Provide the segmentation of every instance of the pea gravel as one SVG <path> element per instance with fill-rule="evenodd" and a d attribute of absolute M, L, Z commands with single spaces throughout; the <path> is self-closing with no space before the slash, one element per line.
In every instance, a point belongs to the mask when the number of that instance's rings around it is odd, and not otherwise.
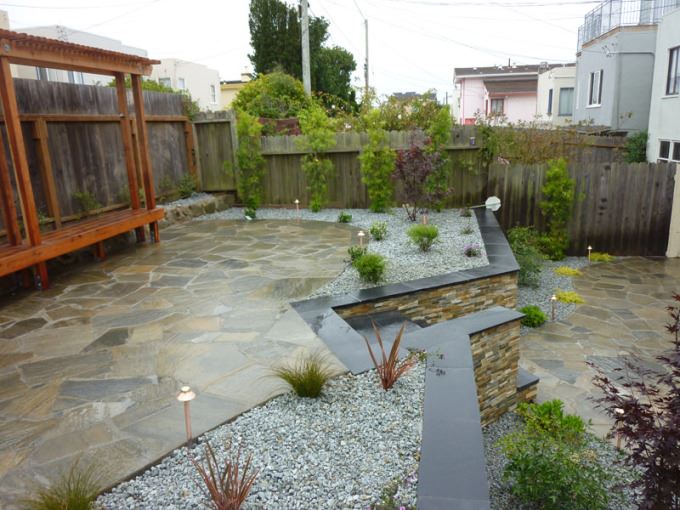
<path fill-rule="evenodd" d="M 385 392 L 380 385 L 375 370 L 356 376 L 346 375 L 330 380 L 319 399 L 306 399 L 287 393 L 245 413 L 232 422 L 203 435 L 194 449 L 180 448 L 141 475 L 116 487 L 97 499 L 102 508 L 119 510 L 185 510 L 203 508 L 207 501 L 201 491 L 197 474 L 188 455 L 202 456 L 202 443 L 210 442 L 220 459 L 225 457 L 225 443 L 231 441 L 233 451 L 242 444 L 244 458 L 252 453 L 252 466 L 260 472 L 243 509 L 316 509 L 365 509 L 378 500 L 385 486 L 395 479 L 403 479 L 415 468 L 421 439 L 422 408 L 424 384 L 424 364 L 420 363 L 400 379 L 392 390 Z"/>
<path fill-rule="evenodd" d="M 439 239 L 429 252 L 422 252 L 411 242 L 406 233 L 413 224 L 407 217 L 403 209 L 395 208 L 388 213 L 373 213 L 365 209 L 325 209 L 315 214 L 304 208 L 300 212 L 300 219 L 333 222 L 337 222 L 339 213 L 343 211 L 353 217 L 349 225 L 363 230 L 368 234 L 371 224 L 382 220 L 388 224 L 388 232 L 386 238 L 380 241 L 371 240 L 368 244 L 368 251 L 382 255 L 387 259 L 387 268 L 384 280 L 378 284 L 372 284 L 361 281 L 355 269 L 348 264 L 344 271 L 333 281 L 318 289 L 310 297 L 345 293 L 360 289 L 423 278 L 456 271 L 488 265 L 488 261 L 475 217 L 461 217 L 458 209 L 445 210 L 440 213 L 430 213 L 428 222 L 439 227 Z M 294 221 L 298 216 L 294 209 L 270 209 L 257 209 L 257 219 L 273 219 Z M 244 219 L 244 210 L 240 208 L 233 208 L 224 211 L 198 217 L 195 221 L 222 219 Z M 467 257 L 464 253 L 465 246 L 474 244 L 481 248 L 481 255 L 477 257 Z M 469 234 L 462 234 L 467 226 L 473 231 Z"/>

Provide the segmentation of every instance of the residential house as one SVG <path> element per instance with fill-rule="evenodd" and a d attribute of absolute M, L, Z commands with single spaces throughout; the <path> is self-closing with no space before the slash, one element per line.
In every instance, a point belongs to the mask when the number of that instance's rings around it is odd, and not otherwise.
<path fill-rule="evenodd" d="M 535 119 L 537 114 L 537 88 L 540 65 L 511 65 L 503 66 L 460 68 L 454 68 L 454 84 L 458 95 L 455 109 L 458 113 L 457 122 L 461 124 L 474 124 L 477 116 L 487 117 L 494 116 L 503 116 L 508 122 L 531 121 Z M 554 65 L 543 64 L 546 69 L 551 69 Z"/>
<path fill-rule="evenodd" d="M 539 122 L 544 122 L 551 126 L 563 126 L 571 124 L 573 119 L 575 81 L 576 77 L 576 70 L 575 63 L 558 66 L 549 66 L 545 64 L 539 67 L 539 72 L 537 86 L 537 118 Z"/>
<path fill-rule="evenodd" d="M 154 66 L 150 77 L 161 84 L 176 90 L 188 92 L 198 104 L 201 110 L 208 111 L 220 110 L 222 106 L 221 97 L 219 72 L 200 64 L 173 58 L 161 59 L 161 63 Z"/>
<path fill-rule="evenodd" d="M 680 5 L 680 0 L 606 0 L 586 15 L 583 25 L 579 28 L 576 73 L 576 99 L 574 113 L 574 122 L 601 126 L 608 132 L 626 134 L 647 129 L 650 115 L 650 98 L 655 62 L 657 25 L 662 16 Z"/>
<path fill-rule="evenodd" d="M 228 109 L 236 97 L 238 93 L 252 78 L 251 74 L 247 70 L 241 73 L 239 80 L 227 81 L 221 81 L 220 83 L 221 105 L 223 109 Z"/>
<path fill-rule="evenodd" d="M 658 25 L 656 47 L 656 59 L 654 67 L 649 119 L 647 157 L 650 162 L 661 161 L 671 161 L 680 162 L 680 8 L 662 17 Z"/>

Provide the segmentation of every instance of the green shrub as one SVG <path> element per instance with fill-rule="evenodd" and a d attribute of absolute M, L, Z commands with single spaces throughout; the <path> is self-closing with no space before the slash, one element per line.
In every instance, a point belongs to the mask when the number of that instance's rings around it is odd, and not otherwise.
<path fill-rule="evenodd" d="M 383 279 L 386 268 L 385 258 L 378 254 L 372 253 L 367 253 L 357 258 L 354 263 L 354 266 L 357 270 L 361 279 L 366 282 L 373 283 L 378 283 Z"/>
<path fill-rule="evenodd" d="M 30 498 L 22 502 L 25 510 L 91 510 L 95 508 L 95 501 L 99 493 L 103 488 L 99 479 L 95 474 L 95 470 L 93 466 L 81 470 L 77 460 L 67 472 L 63 473 L 47 487 L 37 487 Z"/>
<path fill-rule="evenodd" d="M 353 266 L 357 259 L 367 253 L 367 248 L 363 246 L 353 245 L 348 248 L 348 253 L 350 257 L 350 261 Z"/>
<path fill-rule="evenodd" d="M 610 485 L 613 477 L 599 462 L 598 454 L 588 447 L 585 434 L 586 426 L 581 418 L 564 414 L 561 401 L 551 401 L 541 404 L 520 404 L 518 412 L 525 422 L 521 430 L 505 436 L 499 443 L 508 460 L 504 473 L 505 481 L 510 482 L 512 493 L 522 502 L 544 510 L 606 510 L 610 499 Z"/>
<path fill-rule="evenodd" d="M 342 223 L 350 223 L 352 220 L 352 215 L 344 212 L 345 211 L 343 211 L 339 213 L 337 222 Z"/>
<path fill-rule="evenodd" d="M 540 326 L 546 322 L 547 318 L 545 314 L 538 306 L 534 305 L 529 305 L 520 309 L 521 314 L 522 312 L 526 316 L 522 318 L 521 323 L 526 326 L 534 328 Z"/>
<path fill-rule="evenodd" d="M 387 236 L 388 228 L 387 222 L 382 221 L 374 222 L 370 227 L 369 232 L 373 239 L 377 241 L 381 241 Z"/>
<path fill-rule="evenodd" d="M 238 196 L 246 208 L 255 210 L 260 206 L 264 192 L 263 184 L 265 161 L 261 153 L 261 144 L 262 126 L 256 117 L 242 111 L 238 113 L 236 128 L 239 142 L 236 152 L 237 171 L 236 176 Z M 231 162 L 227 161 L 225 165 L 225 170 L 229 171 Z"/>
<path fill-rule="evenodd" d="M 332 372 L 326 360 L 319 354 L 314 354 L 298 359 L 294 364 L 287 366 L 273 368 L 274 375 L 289 384 L 296 394 L 301 397 L 312 398 L 317 398 L 320 394 L 325 384 L 332 375 Z"/>
<path fill-rule="evenodd" d="M 409 228 L 407 234 L 413 243 L 418 246 L 421 251 L 425 252 L 429 251 L 439 235 L 439 229 L 434 225 L 417 224 Z"/>
<path fill-rule="evenodd" d="M 302 83 L 293 77 L 282 72 L 274 72 L 267 74 L 260 74 L 256 79 L 249 82 L 240 90 L 232 104 L 232 108 L 249 113 L 253 116 L 274 119 L 288 118 L 297 116 L 311 104 L 311 98 L 305 94 Z"/>
<path fill-rule="evenodd" d="M 646 149 L 648 140 L 648 135 L 647 131 L 642 131 L 626 137 L 624 149 L 625 159 L 627 163 L 642 163 L 647 161 Z"/>
<path fill-rule="evenodd" d="M 614 260 L 614 257 L 608 254 L 609 253 L 597 252 L 591 252 L 590 257 L 590 261 L 593 262 L 610 262 Z"/>
<path fill-rule="evenodd" d="M 574 277 L 581 276 L 584 274 L 578 269 L 572 268 L 568 266 L 561 266 L 554 269 L 555 273 L 561 276 Z"/>
<path fill-rule="evenodd" d="M 372 109 L 365 115 L 364 120 L 367 130 L 368 142 L 362 149 L 359 159 L 361 168 L 362 182 L 366 185 L 369 202 L 369 209 L 374 212 L 385 212 L 391 205 L 393 198 L 393 181 L 391 177 L 395 167 L 396 153 L 389 147 L 389 133 L 383 129 L 384 123 L 380 118 L 380 112 L 376 109 Z"/>
<path fill-rule="evenodd" d="M 543 265 L 544 257 L 537 246 L 538 240 L 538 235 L 534 229 L 530 227 L 516 227 L 508 230 L 508 240 L 511 248 L 520 267 L 518 279 L 518 285 L 534 287 L 538 286 L 540 272 Z"/>
<path fill-rule="evenodd" d="M 256 209 L 252 208 L 245 208 L 244 212 L 244 216 L 247 218 L 251 219 L 255 219 L 257 215 Z"/>
<path fill-rule="evenodd" d="M 323 108 L 317 105 L 313 105 L 306 110 L 301 112 L 299 116 L 300 127 L 304 137 L 299 138 L 298 144 L 301 149 L 309 152 L 302 157 L 302 169 L 307 179 L 310 196 L 310 203 L 309 207 L 312 212 L 319 212 L 327 201 L 328 188 L 327 182 L 334 170 L 333 162 L 323 157 L 323 153 L 333 147 L 337 141 L 330 121 Z"/>
<path fill-rule="evenodd" d="M 178 190 L 181 198 L 188 198 L 192 196 L 195 192 L 197 188 L 196 178 L 192 175 L 187 173 L 183 175 L 179 182 L 178 186 Z"/>
<path fill-rule="evenodd" d="M 557 300 L 565 303 L 578 304 L 584 304 L 585 300 L 575 291 L 566 291 L 558 290 L 555 294 Z"/>
<path fill-rule="evenodd" d="M 93 195 L 88 191 L 75 191 L 72 196 L 77 203 L 79 207 L 81 214 L 86 216 L 90 214 L 92 211 L 97 210 L 102 208 L 102 206 Z"/>
<path fill-rule="evenodd" d="M 468 218 L 472 216 L 472 210 L 469 208 L 466 207 L 460 210 L 460 216 Z"/>

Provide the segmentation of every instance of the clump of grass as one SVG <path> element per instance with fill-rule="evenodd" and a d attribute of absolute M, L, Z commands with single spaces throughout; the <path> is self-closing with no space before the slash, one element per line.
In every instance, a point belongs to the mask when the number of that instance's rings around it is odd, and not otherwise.
<path fill-rule="evenodd" d="M 468 217 L 468 218 L 472 216 L 472 211 L 470 208 L 466 207 L 460 210 L 460 216 L 463 217 Z"/>
<path fill-rule="evenodd" d="M 349 254 L 351 264 L 354 265 L 359 258 L 367 253 L 367 248 L 363 246 L 353 245 L 348 248 L 348 256 Z"/>
<path fill-rule="evenodd" d="M 614 260 L 613 256 L 607 253 L 601 252 L 591 252 L 590 257 L 590 261 L 593 262 L 610 262 Z"/>
<path fill-rule="evenodd" d="M 398 355 L 399 348 L 403 335 L 405 323 L 402 326 L 393 343 L 389 356 L 387 356 L 379 330 L 372 320 L 372 324 L 381 353 L 381 361 L 379 362 L 374 354 L 368 339 L 364 337 L 371 359 L 379 376 L 382 386 L 385 391 L 391 389 L 399 378 L 416 364 L 416 356 L 410 355 L 405 359 L 400 361 Z"/>
<path fill-rule="evenodd" d="M 343 211 L 339 213 L 338 218 L 338 223 L 350 223 L 352 220 L 352 215 Z"/>
<path fill-rule="evenodd" d="M 200 463 L 193 458 L 191 460 L 199 474 L 204 484 L 203 488 L 212 503 L 210 507 L 216 510 L 239 510 L 246 499 L 257 477 L 258 471 L 251 472 L 251 455 L 247 457 L 245 463 L 241 464 L 242 447 L 240 445 L 235 456 L 225 459 L 224 466 L 221 467 L 211 446 L 206 443 L 205 448 L 205 464 Z"/>
<path fill-rule="evenodd" d="M 23 509 L 28 510 L 94 510 L 95 506 L 95 501 L 102 488 L 100 479 L 95 473 L 95 469 L 92 465 L 86 468 L 82 468 L 77 460 L 67 471 L 63 473 L 46 487 L 39 487 L 34 490 L 34 495 L 23 502 Z"/>
<path fill-rule="evenodd" d="M 183 175 L 178 184 L 177 188 L 181 198 L 183 199 L 191 197 L 195 193 L 197 189 L 197 182 L 196 177 L 188 173 Z"/>
<path fill-rule="evenodd" d="M 381 255 L 374 253 L 366 253 L 355 260 L 354 266 L 358 272 L 361 279 L 366 282 L 373 283 L 378 283 L 383 279 L 386 268 L 386 261 Z"/>
<path fill-rule="evenodd" d="M 566 266 L 561 266 L 554 269 L 555 273 L 561 276 L 572 277 L 582 276 L 584 274 L 578 269 L 573 268 Z"/>
<path fill-rule="evenodd" d="M 388 227 L 387 223 L 383 221 L 379 221 L 373 223 L 370 227 L 369 231 L 371 236 L 374 240 L 379 241 L 383 240 L 387 236 Z"/>
<path fill-rule="evenodd" d="M 584 304 L 585 300 L 577 293 L 574 291 L 564 291 L 558 290 L 555 294 L 557 300 L 565 303 L 576 304 Z"/>
<path fill-rule="evenodd" d="M 434 225 L 419 224 L 411 227 L 407 232 L 408 236 L 414 244 L 418 246 L 421 251 L 425 252 L 429 251 L 439 235 L 439 229 Z"/>
<path fill-rule="evenodd" d="M 474 229 L 469 225 L 468 225 L 464 227 L 460 230 L 461 235 L 470 235 L 474 233 Z"/>
<path fill-rule="evenodd" d="M 97 200 L 93 194 L 88 191 L 75 191 L 72 195 L 73 200 L 77 203 L 80 210 L 80 215 L 89 215 L 92 211 L 97 210 L 102 208 L 101 203 Z"/>
<path fill-rule="evenodd" d="M 293 365 L 278 367 L 273 369 L 274 375 L 286 382 L 298 396 L 306 398 L 317 398 L 320 394 L 325 384 L 332 375 L 331 369 L 328 364 L 320 354 L 316 353 L 299 359 Z"/>
<path fill-rule="evenodd" d="M 244 215 L 246 218 L 247 219 L 255 219 L 257 216 L 256 209 L 252 208 L 246 208 L 244 211 Z"/>

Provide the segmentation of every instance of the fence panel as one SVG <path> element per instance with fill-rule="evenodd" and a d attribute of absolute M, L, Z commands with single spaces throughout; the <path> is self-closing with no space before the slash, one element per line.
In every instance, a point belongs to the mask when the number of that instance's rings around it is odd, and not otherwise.
<path fill-rule="evenodd" d="M 201 188 L 205 191 L 232 191 L 236 189 L 235 170 L 235 129 L 233 112 L 224 112 L 204 113 L 200 114 L 194 120 L 194 126 L 196 134 L 196 141 L 201 179 Z"/>

